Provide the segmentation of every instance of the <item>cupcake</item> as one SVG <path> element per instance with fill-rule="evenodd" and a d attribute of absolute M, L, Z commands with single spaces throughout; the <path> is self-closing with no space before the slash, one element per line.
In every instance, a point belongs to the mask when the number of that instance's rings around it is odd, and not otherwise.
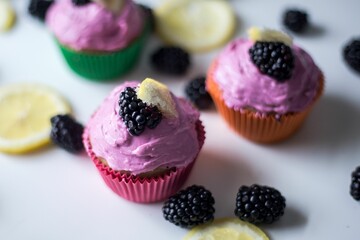
<path fill-rule="evenodd" d="M 199 113 L 188 101 L 174 96 L 165 85 L 150 79 L 146 79 L 140 85 L 137 81 L 126 82 L 115 88 L 93 115 L 85 128 L 83 139 L 86 151 L 93 161 L 106 184 L 116 193 L 122 197 L 131 201 L 145 203 L 160 201 L 175 193 L 183 184 L 187 178 L 192 168 L 205 139 L 204 129 L 199 119 Z"/>
<path fill-rule="evenodd" d="M 207 74 L 206 85 L 208 91 L 212 97 L 219 112 L 231 128 L 244 137 L 250 140 L 261 143 L 271 143 L 284 140 L 295 133 L 300 127 L 323 92 L 324 80 L 323 74 L 307 52 L 292 43 L 292 39 L 284 33 L 265 29 L 253 28 L 249 30 L 250 39 L 237 39 L 231 42 L 217 57 L 213 62 Z"/>
<path fill-rule="evenodd" d="M 143 10 L 131 0 L 62 0 L 54 2 L 48 11 L 46 17 L 46 22 L 55 37 L 57 43 L 67 63 L 72 70 L 85 78 L 103 81 L 116 78 L 124 74 L 133 68 L 139 57 L 146 39 L 149 32 L 149 27 Z"/>

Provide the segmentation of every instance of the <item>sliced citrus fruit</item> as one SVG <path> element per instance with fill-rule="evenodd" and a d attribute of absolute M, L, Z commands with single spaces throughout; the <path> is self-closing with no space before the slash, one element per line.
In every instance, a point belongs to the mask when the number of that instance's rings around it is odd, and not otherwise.
<path fill-rule="evenodd" d="M 236 18 L 234 12 L 228 2 L 224 0 L 166 0 L 155 11 L 157 31 L 160 36 L 165 42 L 182 47 L 192 52 L 201 52 L 211 50 L 226 43 L 232 36 L 236 28 Z"/>
<path fill-rule="evenodd" d="M 255 226 L 249 223 L 242 221 L 237 218 L 224 218 L 222 219 L 218 219 L 211 223 L 203 225 L 196 227 L 189 232 L 184 238 L 184 240 L 270 240 L 267 236 L 262 230 Z"/>
<path fill-rule="evenodd" d="M 177 113 L 174 101 L 173 100 L 170 92 L 166 85 L 163 84 L 157 81 L 150 78 L 146 78 L 139 86 L 137 89 L 137 94 L 138 98 L 147 103 L 158 107 L 161 112 L 167 117 L 176 117 Z"/>
<path fill-rule="evenodd" d="M 57 114 L 70 112 L 70 107 L 59 94 L 47 87 L 42 85 L 32 84 L 16 84 L 0 88 L 0 151 L 8 153 L 24 153 L 35 149 L 49 143 L 50 139 L 50 133 L 51 129 L 50 118 Z"/>
<path fill-rule="evenodd" d="M 264 42 L 274 41 L 281 42 L 289 46 L 291 46 L 293 42 L 293 40 L 290 36 L 283 32 L 271 29 L 263 28 L 253 27 L 248 30 L 248 32 L 249 38 L 254 41 L 266 41 Z"/>
<path fill-rule="evenodd" d="M 15 12 L 13 8 L 8 0 L 0 0 L 0 32 L 10 30 L 13 25 L 15 21 L 16 17 Z"/>

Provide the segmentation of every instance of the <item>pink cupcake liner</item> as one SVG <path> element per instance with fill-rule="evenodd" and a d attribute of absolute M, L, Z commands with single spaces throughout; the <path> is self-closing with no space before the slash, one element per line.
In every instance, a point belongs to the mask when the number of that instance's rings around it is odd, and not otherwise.
<path fill-rule="evenodd" d="M 85 148 L 106 184 L 111 190 L 120 196 L 130 201 L 141 203 L 149 203 L 162 201 L 178 191 L 187 179 L 194 165 L 197 155 L 194 159 L 188 166 L 182 168 L 178 168 L 160 176 L 145 178 L 141 178 L 134 175 L 125 174 L 115 171 L 108 166 L 102 163 L 96 156 L 92 149 L 90 141 L 88 129 L 86 127 L 83 135 L 83 140 Z M 196 125 L 196 127 L 198 134 L 198 138 L 200 149 L 202 148 L 205 140 L 205 131 L 202 123 L 199 119 Z"/>

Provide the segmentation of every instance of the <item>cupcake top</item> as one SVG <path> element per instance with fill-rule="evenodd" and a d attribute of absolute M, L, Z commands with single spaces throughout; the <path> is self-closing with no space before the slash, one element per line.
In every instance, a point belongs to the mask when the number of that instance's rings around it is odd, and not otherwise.
<path fill-rule="evenodd" d="M 134 4 L 132 0 L 125 0 L 120 12 L 116 13 L 95 2 L 91 2 L 84 5 L 77 6 L 70 0 L 57 0 L 50 8 L 47 14 L 46 19 L 47 24 L 60 43 L 78 51 L 84 50 L 91 51 L 115 51 L 124 48 L 134 39 L 139 35 L 143 28 L 143 14 L 140 9 Z"/>
<path fill-rule="evenodd" d="M 253 39 L 237 39 L 230 43 L 218 57 L 214 71 L 214 79 L 222 91 L 224 100 L 227 106 L 236 110 L 250 109 L 261 115 L 272 113 L 279 115 L 287 113 L 299 112 L 303 110 L 312 102 L 316 95 L 319 87 L 320 82 L 321 72 L 312 59 L 309 54 L 299 47 L 292 44 L 292 40 L 283 36 L 279 37 L 280 33 L 271 32 L 273 40 L 265 39 L 265 35 L 253 37 Z M 264 52 L 269 51 L 275 59 L 271 64 L 264 63 Z M 281 49 L 276 53 L 272 53 L 275 48 Z"/>
<path fill-rule="evenodd" d="M 198 134 L 195 127 L 196 123 L 199 119 L 199 112 L 188 102 L 182 98 L 178 98 L 169 92 L 169 96 L 171 99 L 171 105 L 155 107 L 149 104 L 154 109 L 145 111 L 152 111 L 151 120 L 142 121 L 137 115 L 142 112 L 143 105 L 139 105 L 138 112 L 134 115 L 135 110 L 131 111 L 130 103 L 124 100 L 124 98 L 133 99 L 133 94 L 132 90 L 138 90 L 137 94 L 145 95 L 137 89 L 139 82 L 132 81 L 124 83 L 113 90 L 89 121 L 87 127 L 93 152 L 100 158 L 104 159 L 112 169 L 117 170 L 128 171 L 135 175 L 150 172 L 159 168 L 184 167 L 193 161 L 198 153 L 200 148 L 198 140 Z M 141 129 L 138 123 L 142 123 L 143 121 L 145 126 L 143 131 L 134 132 L 134 129 Z M 126 116 L 125 112 L 129 113 L 132 117 Z M 137 123 L 131 122 L 136 119 Z M 139 103 L 139 99 L 134 101 Z"/>

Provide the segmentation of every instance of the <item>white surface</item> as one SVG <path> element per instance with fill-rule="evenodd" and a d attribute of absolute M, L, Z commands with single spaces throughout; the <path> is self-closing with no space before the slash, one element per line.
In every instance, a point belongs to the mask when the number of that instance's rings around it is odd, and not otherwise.
<path fill-rule="evenodd" d="M 360 239 L 360 204 L 349 196 L 350 173 L 360 162 L 360 76 L 349 70 L 342 60 L 341 49 L 345 42 L 358 33 L 360 1 L 356 0 L 338 1 L 280 1 L 238 0 L 231 1 L 241 21 L 238 36 L 244 36 L 247 28 L 253 25 L 276 27 L 281 27 L 279 18 L 285 6 L 301 6 L 308 10 L 312 21 L 321 31 L 316 34 L 296 37 L 295 42 L 308 50 L 326 75 L 326 92 L 300 132 L 286 142 L 271 146 L 254 144 L 235 135 L 214 111 L 204 112 L 201 117 L 205 124 L 207 132 L 207 140 L 193 171 L 186 185 L 201 184 L 212 190 L 216 200 L 216 217 L 233 216 L 236 193 L 239 185 L 257 183 L 270 185 L 279 189 L 287 199 L 287 208 L 282 220 L 270 226 L 260 226 L 275 240 Z M 0 239 L 6 240 L 23 239 L 60 239 L 150 239 L 159 240 L 180 239 L 188 232 L 163 220 L 160 204 L 141 205 L 125 201 L 113 193 L 107 188 L 89 159 L 85 156 L 73 156 L 53 146 L 42 151 L 22 156 L 0 155 Z M 27 1 L 14 0 L 19 15 L 17 25 L 10 33 L 0 35 L 0 85 L 24 81 L 43 82 L 59 90 L 72 104 L 75 114 L 79 120 L 85 123 L 102 100 L 118 82 L 106 83 L 92 83 L 74 75 L 65 64 L 49 33 L 43 25 L 26 14 Z M 154 37 L 146 48 L 140 65 L 131 73 L 122 79 L 142 79 L 149 76 L 163 81 L 177 94 L 182 95 L 184 86 L 188 79 L 205 72 L 210 61 L 219 50 L 193 57 L 193 69 L 183 78 L 175 78 L 155 73 L 148 65 L 149 53 L 161 42 Z M 159 1 L 146 1 L 155 4 Z"/>

